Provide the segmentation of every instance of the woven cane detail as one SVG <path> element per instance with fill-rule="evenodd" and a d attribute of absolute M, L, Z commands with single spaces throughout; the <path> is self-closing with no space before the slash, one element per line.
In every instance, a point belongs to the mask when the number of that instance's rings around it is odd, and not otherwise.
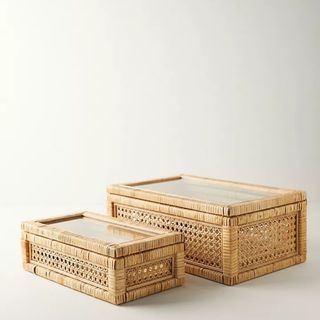
<path fill-rule="evenodd" d="M 292 214 L 240 227 L 239 230 L 239 269 L 242 270 L 253 268 L 265 264 L 297 254 L 297 213 Z"/>
<path fill-rule="evenodd" d="M 43 266 L 50 267 L 58 272 L 60 271 L 97 284 L 101 286 L 108 287 L 108 281 L 107 268 L 73 257 L 68 255 L 62 254 L 56 251 L 49 249 L 33 244 L 31 244 L 30 253 L 31 261 Z"/>
<path fill-rule="evenodd" d="M 131 268 L 126 271 L 126 280 L 127 286 L 132 286 L 159 279 L 173 275 L 172 262 L 173 262 L 172 258 L 164 259 L 143 265 Z"/>
<path fill-rule="evenodd" d="M 158 213 L 133 208 L 120 205 L 116 205 L 114 206 L 116 216 L 121 220 L 136 224 L 145 225 L 150 227 L 172 231 L 180 232 L 185 235 L 185 258 L 187 262 L 202 266 L 216 270 L 222 271 L 222 228 L 220 227 L 193 221 L 181 218 L 177 218 Z"/>

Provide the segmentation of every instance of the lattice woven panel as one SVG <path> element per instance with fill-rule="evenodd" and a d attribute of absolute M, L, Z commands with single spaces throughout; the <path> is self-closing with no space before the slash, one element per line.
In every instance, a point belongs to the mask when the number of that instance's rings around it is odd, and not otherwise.
<path fill-rule="evenodd" d="M 172 257 L 153 262 L 140 266 L 134 267 L 126 270 L 126 282 L 127 286 L 132 286 L 144 283 L 150 281 L 156 280 L 173 275 L 173 271 L 172 266 L 173 261 Z"/>
<path fill-rule="evenodd" d="M 177 218 L 161 214 L 119 205 L 115 205 L 114 208 L 116 216 L 122 220 L 157 228 L 170 230 L 183 233 L 185 236 L 185 258 L 188 262 L 197 264 L 217 270 L 222 271 L 222 229 L 221 227 L 204 224 L 181 218 Z"/>
<path fill-rule="evenodd" d="M 108 281 L 107 268 L 67 255 L 59 253 L 59 252 L 49 249 L 33 244 L 31 244 L 30 253 L 30 257 L 31 261 L 44 266 L 50 267 L 58 271 L 73 275 L 77 277 L 105 287 L 109 286 L 108 285 Z"/>
<path fill-rule="evenodd" d="M 240 227 L 239 230 L 239 269 L 242 270 L 248 269 L 271 262 L 276 260 L 295 255 L 297 252 L 297 213 L 280 217 Z"/>

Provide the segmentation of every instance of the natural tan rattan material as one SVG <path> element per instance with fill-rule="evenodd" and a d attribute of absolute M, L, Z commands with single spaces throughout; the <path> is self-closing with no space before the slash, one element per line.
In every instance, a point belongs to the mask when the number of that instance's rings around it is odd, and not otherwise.
<path fill-rule="evenodd" d="M 185 252 L 186 272 L 229 285 L 238 283 L 306 261 L 306 193 L 300 191 L 245 184 L 220 180 L 183 175 L 163 179 L 152 180 L 121 185 L 113 185 L 108 188 L 108 214 L 121 220 L 154 229 L 164 229 L 169 231 L 180 232 L 185 235 Z M 193 179 L 232 187 L 243 188 L 247 190 L 270 192 L 272 196 L 254 200 L 225 205 L 217 203 L 146 190 L 142 188 L 145 184 L 177 180 L 178 179 Z"/>
<path fill-rule="evenodd" d="M 22 247 L 23 265 L 26 270 L 68 287 L 114 304 L 121 304 L 148 295 L 181 285 L 184 281 L 184 250 L 183 235 L 179 233 L 169 233 L 165 231 L 153 232 L 144 228 L 131 226 L 118 220 L 86 212 L 22 223 Z M 145 234 L 146 238 L 120 243 L 113 243 L 87 237 L 57 228 L 49 224 L 75 219 L 83 217 L 98 220 Z"/>

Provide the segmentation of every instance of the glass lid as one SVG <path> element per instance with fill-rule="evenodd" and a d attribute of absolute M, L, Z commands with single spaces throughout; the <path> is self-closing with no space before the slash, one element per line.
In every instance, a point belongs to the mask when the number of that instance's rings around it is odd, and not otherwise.
<path fill-rule="evenodd" d="M 112 243 L 118 244 L 131 241 L 150 237 L 150 235 L 148 234 L 126 228 L 119 225 L 107 222 L 85 217 L 79 217 L 72 219 L 59 222 L 50 223 L 46 223 L 46 224 L 59 229 L 83 236 L 105 241 Z"/>
<path fill-rule="evenodd" d="M 278 193 L 265 190 L 257 190 L 257 188 L 249 188 L 247 185 L 227 184 L 216 181 L 202 179 L 180 178 L 180 179 L 147 183 L 139 184 L 131 187 L 143 190 L 164 193 L 170 195 L 177 196 L 224 205 L 229 205 L 241 202 L 267 198 L 278 195 Z"/>

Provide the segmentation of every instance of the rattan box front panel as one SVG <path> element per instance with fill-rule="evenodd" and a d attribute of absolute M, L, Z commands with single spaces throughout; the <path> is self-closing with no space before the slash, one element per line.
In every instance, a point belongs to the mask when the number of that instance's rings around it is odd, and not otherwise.
<path fill-rule="evenodd" d="M 30 263 L 41 266 L 45 268 L 51 269 L 56 272 L 75 278 L 79 279 L 94 286 L 100 287 L 104 289 L 104 290 L 108 290 L 109 283 L 108 274 L 108 267 L 101 265 L 96 264 L 89 261 L 65 254 L 36 244 L 30 243 L 29 249 L 30 251 Z"/>
<path fill-rule="evenodd" d="M 185 237 L 185 259 L 188 263 L 201 266 L 205 265 L 207 268 L 223 272 L 222 271 L 222 227 L 203 223 L 181 218 L 178 218 L 163 214 L 139 209 L 119 204 L 114 204 L 114 216 L 124 221 L 136 224 L 140 224 L 145 226 L 179 232 L 183 233 Z"/>

